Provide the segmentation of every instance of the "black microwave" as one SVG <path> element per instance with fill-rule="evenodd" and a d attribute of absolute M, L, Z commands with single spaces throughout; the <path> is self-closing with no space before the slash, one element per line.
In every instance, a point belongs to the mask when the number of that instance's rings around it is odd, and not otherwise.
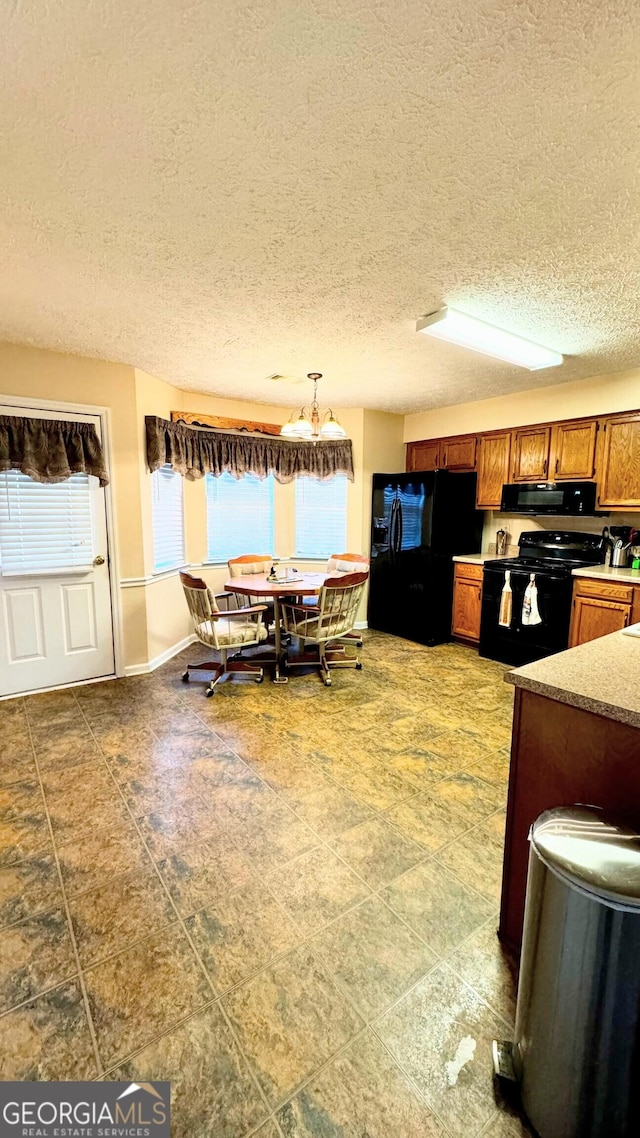
<path fill-rule="evenodd" d="M 550 482 L 507 484 L 503 485 L 500 512 L 515 514 L 566 516 L 593 516 L 597 514 L 596 505 L 597 485 L 593 482 Z"/>

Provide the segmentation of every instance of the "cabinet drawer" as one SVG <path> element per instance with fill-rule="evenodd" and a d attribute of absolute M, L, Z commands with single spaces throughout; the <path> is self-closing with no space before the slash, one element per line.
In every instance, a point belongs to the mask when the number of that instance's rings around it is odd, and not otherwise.
<path fill-rule="evenodd" d="M 578 578 L 575 589 L 577 596 L 595 597 L 627 603 L 631 603 L 633 599 L 633 586 L 620 583 L 614 583 L 598 579 Z"/>
<path fill-rule="evenodd" d="M 483 577 L 483 565 L 480 563 L 467 563 L 455 562 L 455 579 L 465 579 L 482 582 Z"/>

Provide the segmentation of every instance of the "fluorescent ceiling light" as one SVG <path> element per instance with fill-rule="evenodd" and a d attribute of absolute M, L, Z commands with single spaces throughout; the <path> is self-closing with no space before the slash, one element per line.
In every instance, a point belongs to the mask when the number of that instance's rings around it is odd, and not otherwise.
<path fill-rule="evenodd" d="M 452 309 L 446 307 L 418 320 L 416 330 L 435 337 L 531 370 L 536 370 L 558 365 L 563 362 L 562 354 L 524 339 L 514 334 Z"/>

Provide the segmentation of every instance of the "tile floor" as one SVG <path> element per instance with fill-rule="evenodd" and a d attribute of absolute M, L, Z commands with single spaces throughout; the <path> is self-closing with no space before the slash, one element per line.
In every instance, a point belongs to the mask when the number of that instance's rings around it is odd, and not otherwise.
<path fill-rule="evenodd" d="M 0 703 L 0 1079 L 169 1078 L 173 1084 L 173 1135 L 194 1138 L 389 1138 L 511 1138 L 527 1133 L 510 1106 L 496 1097 L 491 1078 L 490 1041 L 511 1033 L 514 1009 L 513 972 L 496 939 L 512 696 L 500 667 L 455 644 L 429 650 L 395 638 L 366 633 L 362 672 L 339 671 L 330 690 L 314 675 L 296 675 L 287 686 L 228 682 L 208 701 L 201 683 L 182 684 L 179 658 L 151 675 Z"/>

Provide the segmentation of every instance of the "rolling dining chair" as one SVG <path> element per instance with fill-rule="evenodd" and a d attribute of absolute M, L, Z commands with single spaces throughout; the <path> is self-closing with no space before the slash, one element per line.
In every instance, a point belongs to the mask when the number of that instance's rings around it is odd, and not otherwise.
<path fill-rule="evenodd" d="M 205 693 L 209 697 L 213 695 L 217 684 L 228 674 L 245 673 L 253 676 L 257 683 L 263 682 L 264 669 L 238 657 L 241 650 L 259 644 L 267 638 L 267 630 L 263 622 L 263 615 L 267 607 L 263 604 L 234 608 L 220 609 L 217 601 L 231 597 L 229 593 L 214 595 L 203 580 L 184 572 L 179 572 L 197 640 L 220 654 L 218 662 L 209 660 L 198 664 L 188 664 L 182 678 L 185 683 L 190 681 L 190 670 L 213 672 Z M 231 649 L 235 658 L 227 659 Z"/>
<path fill-rule="evenodd" d="M 344 646 L 336 646 L 336 642 L 353 628 L 361 598 L 368 578 L 367 570 L 327 578 L 314 605 L 284 601 L 282 607 L 284 630 L 300 642 L 303 652 L 299 657 L 287 660 L 287 668 L 314 665 L 319 667 L 325 686 L 331 686 L 330 667 L 351 667 L 359 669 L 363 666 L 357 656 L 347 657 Z M 318 649 L 317 657 L 305 654 L 308 647 Z"/>
<path fill-rule="evenodd" d="M 330 555 L 327 564 L 327 573 L 344 572 L 354 572 L 369 571 L 370 562 L 368 556 L 349 552 Z M 339 638 L 337 642 L 349 644 L 358 648 L 364 647 L 361 633 L 355 630 Z"/>

